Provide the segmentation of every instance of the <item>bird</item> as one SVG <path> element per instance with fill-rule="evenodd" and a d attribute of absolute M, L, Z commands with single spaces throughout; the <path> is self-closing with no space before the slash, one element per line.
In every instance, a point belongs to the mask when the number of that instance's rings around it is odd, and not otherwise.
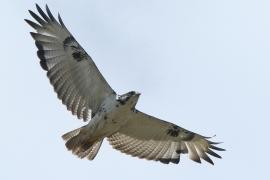
<path fill-rule="evenodd" d="M 180 154 L 188 154 L 188 158 L 200 164 L 202 159 L 213 165 L 215 164 L 210 157 L 222 158 L 216 151 L 226 151 L 222 148 L 216 146 L 221 143 L 208 140 L 212 137 L 206 137 L 188 130 L 177 125 L 160 119 L 145 113 L 137 109 L 136 105 L 141 94 L 135 91 L 131 91 L 121 95 L 118 95 L 107 82 L 90 56 L 76 40 L 65 25 L 59 13 L 57 19 L 53 16 L 47 4 L 45 7 L 46 11 L 43 11 L 37 3 L 36 8 L 39 14 L 29 10 L 30 15 L 34 18 L 35 22 L 27 19 L 24 20 L 36 31 L 30 33 L 34 40 L 37 48 L 37 53 L 42 69 L 46 71 L 48 78 L 58 97 L 71 113 L 84 121 L 85 125 L 69 132 L 62 136 L 67 149 L 80 158 L 91 160 L 95 158 L 105 137 L 113 148 L 131 156 L 159 162 L 166 164 L 172 163 L 176 164 L 180 163 Z"/>

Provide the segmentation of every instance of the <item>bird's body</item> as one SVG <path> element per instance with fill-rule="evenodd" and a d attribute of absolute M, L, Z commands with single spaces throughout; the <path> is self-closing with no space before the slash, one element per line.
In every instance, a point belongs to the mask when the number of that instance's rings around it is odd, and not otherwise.
<path fill-rule="evenodd" d="M 107 138 L 111 145 L 116 149 L 124 153 L 141 158 L 158 161 L 165 163 L 179 163 L 181 153 L 189 153 L 189 158 L 197 162 L 201 162 L 201 158 L 213 165 L 213 161 L 209 158 L 207 154 L 220 158 L 222 158 L 212 150 L 216 150 L 220 151 L 225 150 L 214 146 L 217 143 L 209 141 L 208 138 L 192 132 L 171 123 L 146 114 L 136 109 L 136 105 L 140 95 L 140 93 L 132 91 L 122 95 L 117 95 L 99 71 L 91 57 L 86 52 L 79 44 L 65 26 L 60 16 L 58 16 L 58 21 L 55 19 L 46 5 L 46 15 L 37 4 L 37 9 L 41 17 L 29 10 L 31 15 L 39 24 L 26 20 L 27 23 L 34 28 L 37 32 L 30 32 L 36 43 L 41 66 L 47 73 L 47 75 L 58 96 L 71 112 L 79 118 L 85 121 L 90 120 L 87 125 L 64 134 L 63 138 L 66 142 L 66 147 L 79 157 L 82 158 L 94 159 L 101 145 L 104 138 Z"/>
<path fill-rule="evenodd" d="M 132 104 L 128 103 L 124 104 L 117 100 L 116 96 L 112 95 L 112 96 L 107 97 L 101 105 L 94 117 L 89 121 L 87 125 L 83 127 L 84 128 L 80 130 L 81 135 L 80 140 L 84 139 L 87 141 L 91 136 L 91 141 L 94 141 L 92 142 L 88 142 L 90 146 L 93 142 L 94 142 L 110 136 L 116 132 L 127 123 L 128 119 L 128 115 L 132 109 Z"/>

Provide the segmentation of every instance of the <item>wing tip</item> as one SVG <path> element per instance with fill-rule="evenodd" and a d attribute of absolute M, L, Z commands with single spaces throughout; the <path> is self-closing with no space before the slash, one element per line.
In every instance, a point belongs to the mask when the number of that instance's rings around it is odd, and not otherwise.
<path fill-rule="evenodd" d="M 201 164 L 201 160 L 199 156 L 198 158 L 189 158 L 192 160 L 197 163 Z"/>
<path fill-rule="evenodd" d="M 171 159 L 171 162 L 175 164 L 179 164 L 180 160 L 180 158 L 175 158 L 177 159 Z"/>
<path fill-rule="evenodd" d="M 42 18 L 32 11 L 30 10 L 28 10 L 30 14 L 39 24 L 43 25 L 47 24 L 46 23 Z"/>
<path fill-rule="evenodd" d="M 213 151 L 209 149 L 206 151 L 206 153 L 211 155 L 217 158 L 222 159 L 222 157 Z"/>
<path fill-rule="evenodd" d="M 214 150 L 221 151 L 226 151 L 226 149 L 220 148 L 213 145 L 211 145 L 208 147 Z"/>
<path fill-rule="evenodd" d="M 58 19 L 62 27 L 66 28 L 65 24 L 64 24 L 62 19 L 60 15 L 60 13 L 58 13 Z"/>
<path fill-rule="evenodd" d="M 41 28 L 41 26 L 34 22 L 30 20 L 26 19 L 24 19 L 26 23 L 32 27 L 33 28 L 37 30 L 37 29 Z"/>
<path fill-rule="evenodd" d="M 45 6 L 47 14 L 48 14 L 51 20 L 51 21 L 55 22 L 56 21 L 48 6 L 47 3 Z"/>

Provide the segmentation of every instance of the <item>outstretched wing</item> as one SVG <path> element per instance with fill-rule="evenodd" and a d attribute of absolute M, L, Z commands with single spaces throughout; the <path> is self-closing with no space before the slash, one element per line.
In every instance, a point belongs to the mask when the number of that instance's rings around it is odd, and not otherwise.
<path fill-rule="evenodd" d="M 38 49 L 37 54 L 40 60 L 40 64 L 43 69 L 47 71 L 47 75 L 57 94 L 59 99 L 66 105 L 68 110 L 69 110 L 80 119 L 82 118 L 86 121 L 94 115 L 105 98 L 110 95 L 115 95 L 115 93 L 104 78 L 89 55 L 84 50 L 75 39 L 65 26 L 58 13 L 58 21 L 54 18 L 47 5 L 46 6 L 46 10 L 47 14 L 43 12 L 37 4 L 36 7 L 40 15 L 40 16 L 29 10 L 30 14 L 39 24 L 35 23 L 29 20 L 25 20 L 28 24 L 36 30 L 36 32 L 30 32 Z"/>
<path fill-rule="evenodd" d="M 211 155 L 218 158 L 222 158 L 212 150 L 222 151 L 225 149 L 218 148 L 212 144 L 219 144 L 207 140 L 207 138 L 195 133 L 186 130 L 178 126 L 168 122 L 161 120 L 138 111 L 135 111 L 130 114 L 128 118 L 128 123 L 116 133 L 110 136 L 108 139 L 110 143 L 115 149 L 119 150 L 124 153 L 141 158 L 146 158 L 144 159 L 159 161 L 167 164 L 171 162 L 178 164 L 180 160 L 180 153 L 188 153 L 190 159 L 200 163 L 202 159 L 212 164 L 214 164 L 207 154 Z"/>

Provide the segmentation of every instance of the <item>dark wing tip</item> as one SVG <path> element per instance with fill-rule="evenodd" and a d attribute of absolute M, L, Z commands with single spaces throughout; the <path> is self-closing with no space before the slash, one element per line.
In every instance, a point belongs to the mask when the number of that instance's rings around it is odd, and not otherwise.
<path fill-rule="evenodd" d="M 214 162 L 209 158 L 210 159 L 203 159 L 206 161 L 210 164 L 214 166 Z"/>
<path fill-rule="evenodd" d="M 178 159 L 171 159 L 171 162 L 175 164 L 178 164 L 180 162 L 180 158 L 176 158 Z"/>
<path fill-rule="evenodd" d="M 201 163 L 201 161 L 198 155 L 198 158 L 191 158 L 191 160 L 195 161 L 193 162 Z"/>
<path fill-rule="evenodd" d="M 211 157 L 210 159 L 208 155 L 207 157 L 207 154 L 203 152 L 200 157 L 207 162 L 213 165 L 214 165 L 214 163 L 211 159 Z"/>
<path fill-rule="evenodd" d="M 58 14 L 58 19 L 61 25 L 61 26 L 66 28 L 66 26 L 65 26 L 59 13 Z"/>
<path fill-rule="evenodd" d="M 49 17 L 47 16 L 37 3 L 36 2 L 36 7 L 40 15 L 48 22 L 50 21 Z"/>
<path fill-rule="evenodd" d="M 169 164 L 170 162 L 176 164 L 178 164 L 180 162 L 180 158 L 172 159 L 170 158 L 166 159 L 168 158 L 163 158 L 159 159 L 160 162 L 165 164 Z"/>
<path fill-rule="evenodd" d="M 36 2 L 35 5 L 37 9 L 40 8 L 40 7 Z"/>
<path fill-rule="evenodd" d="M 160 162 L 165 164 L 169 164 L 170 160 L 171 159 L 160 158 L 162 159 L 159 159 Z"/>
<path fill-rule="evenodd" d="M 37 34 L 38 33 L 32 32 L 30 32 L 30 34 L 35 41 Z"/>
<path fill-rule="evenodd" d="M 222 144 L 224 142 L 215 142 L 208 140 L 206 141 L 210 144 L 214 144 L 217 145 L 218 144 Z"/>
<path fill-rule="evenodd" d="M 56 21 L 49 8 L 47 4 L 46 5 L 46 9 L 47 13 L 49 16 L 51 20 L 52 21 L 54 21 L 52 22 Z"/>
<path fill-rule="evenodd" d="M 36 29 L 36 30 L 41 28 L 41 26 L 27 19 L 24 19 L 28 25 L 29 24 L 32 28 Z"/>
<path fill-rule="evenodd" d="M 49 9 L 48 4 L 45 5 L 46 10 Z"/>
<path fill-rule="evenodd" d="M 47 23 L 35 13 L 33 11 L 29 10 L 30 15 L 39 23 L 42 25 L 45 25 Z"/>
<path fill-rule="evenodd" d="M 219 151 L 227 151 L 225 149 L 217 147 L 213 145 L 210 145 L 209 148 Z"/>
<path fill-rule="evenodd" d="M 217 158 L 222 159 L 222 157 L 213 151 L 209 149 L 205 152 Z"/>

